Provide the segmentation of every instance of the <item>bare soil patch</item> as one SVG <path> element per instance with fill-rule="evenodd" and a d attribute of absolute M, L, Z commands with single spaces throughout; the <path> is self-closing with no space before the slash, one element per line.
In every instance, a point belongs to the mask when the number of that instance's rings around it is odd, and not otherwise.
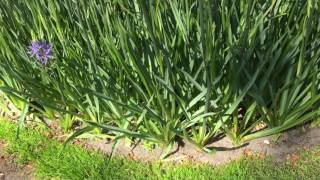
<path fill-rule="evenodd" d="M 250 141 L 250 142 L 239 147 L 234 146 L 231 140 L 226 137 L 212 143 L 208 146 L 217 150 L 215 153 L 210 154 L 197 150 L 193 145 L 186 143 L 182 146 L 176 145 L 173 149 L 171 155 L 163 161 L 168 162 L 180 163 L 186 161 L 190 161 L 196 163 L 205 163 L 213 165 L 219 165 L 227 163 L 233 160 L 236 160 L 243 156 L 259 155 L 261 157 L 270 156 L 277 162 L 281 162 L 291 157 L 292 153 L 296 152 L 300 149 L 309 149 L 320 144 L 320 127 L 310 128 L 308 124 L 301 127 L 290 130 L 284 133 L 280 137 L 272 136 L 266 137 Z M 115 155 L 122 156 L 141 161 L 158 161 L 163 151 L 161 148 L 156 148 L 150 151 L 140 144 L 134 147 L 130 147 L 122 141 L 119 145 L 115 152 Z M 87 142 L 89 148 L 96 149 L 107 154 L 111 154 L 113 143 L 103 140 L 91 141 Z"/>
<path fill-rule="evenodd" d="M 4 150 L 6 145 L 5 142 L 4 142 L 0 140 L 0 180 L 30 180 L 34 179 L 33 174 L 32 167 L 31 165 L 27 165 L 24 167 L 17 165 L 14 160 L 14 157 L 5 154 Z"/>

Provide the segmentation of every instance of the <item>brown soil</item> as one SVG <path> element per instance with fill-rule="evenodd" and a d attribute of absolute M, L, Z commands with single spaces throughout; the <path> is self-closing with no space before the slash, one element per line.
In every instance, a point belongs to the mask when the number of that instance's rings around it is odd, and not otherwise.
<path fill-rule="evenodd" d="M 189 161 L 197 163 L 207 163 L 213 165 L 217 165 L 224 164 L 233 160 L 235 160 L 243 156 L 250 156 L 256 154 L 263 157 L 267 155 L 271 156 L 275 161 L 280 162 L 285 160 L 293 153 L 301 149 L 308 149 L 318 145 L 320 145 L 320 127 L 313 128 L 309 128 L 309 124 L 305 126 L 293 129 L 282 134 L 279 138 L 275 138 L 275 136 L 271 136 L 250 141 L 249 143 L 239 147 L 235 147 L 229 138 L 225 137 L 218 141 L 213 142 L 208 146 L 216 149 L 216 152 L 211 154 L 205 153 L 196 149 L 193 145 L 186 143 L 182 146 L 177 145 L 173 148 L 172 153 L 169 157 L 163 160 L 165 162 L 171 162 L 178 163 L 186 161 Z M 115 152 L 115 155 L 123 156 L 142 161 L 158 161 L 163 151 L 161 148 L 156 148 L 149 152 L 143 145 L 138 145 L 135 147 L 130 147 L 123 142 L 120 142 L 118 147 Z M 111 153 L 113 143 L 108 142 L 104 140 L 98 141 L 89 141 L 88 144 L 90 148 L 96 149 L 104 153 L 109 154 Z"/>
<path fill-rule="evenodd" d="M 29 180 L 33 179 L 32 167 L 31 165 L 27 165 L 24 167 L 22 167 L 18 165 L 14 162 L 14 158 L 11 156 L 9 156 L 4 153 L 5 143 L 2 141 L 0 141 L 0 180 Z"/>

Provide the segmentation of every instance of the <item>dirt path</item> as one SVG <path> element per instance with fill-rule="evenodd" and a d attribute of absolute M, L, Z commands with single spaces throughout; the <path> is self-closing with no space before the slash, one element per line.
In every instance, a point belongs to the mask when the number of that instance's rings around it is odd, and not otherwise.
<path fill-rule="evenodd" d="M 29 164 L 29 166 L 21 167 L 17 165 L 14 161 L 14 158 L 6 155 L 4 152 L 5 143 L 4 142 L 0 140 L 0 180 L 29 180 L 34 179 L 33 177 L 32 168 Z"/>

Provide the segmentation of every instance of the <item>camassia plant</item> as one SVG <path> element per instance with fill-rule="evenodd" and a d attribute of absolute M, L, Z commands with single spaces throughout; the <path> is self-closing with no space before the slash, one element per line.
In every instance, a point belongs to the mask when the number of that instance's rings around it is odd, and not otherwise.
<path fill-rule="evenodd" d="M 298 0 L 294 1 L 274 0 L 187 0 L 183 1 L 137 0 L 93 0 L 89 1 L 55 0 L 15 0 L 1 0 L 0 5 L 0 59 L 1 89 L 22 113 L 20 120 L 21 127 L 27 114 L 33 113 L 40 117 L 56 119 L 57 113 L 63 127 L 69 129 L 75 119 L 82 121 L 81 128 L 72 135 L 69 140 L 84 134 L 99 135 L 106 134 L 117 139 L 125 137 L 150 141 L 169 148 L 180 138 L 208 152 L 212 151 L 205 146 L 218 135 L 227 135 L 237 144 L 256 138 L 279 133 L 319 117 L 320 86 L 319 82 L 320 40 L 320 2 L 316 0 Z M 257 130 L 257 126 L 262 124 L 264 128 Z"/>

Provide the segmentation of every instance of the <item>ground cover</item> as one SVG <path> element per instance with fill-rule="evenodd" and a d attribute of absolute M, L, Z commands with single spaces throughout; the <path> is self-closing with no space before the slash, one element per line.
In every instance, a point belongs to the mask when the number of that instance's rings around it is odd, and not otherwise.
<path fill-rule="evenodd" d="M 209 165 L 199 165 L 188 163 L 176 166 L 170 163 L 162 164 L 157 162 L 149 163 L 143 163 L 126 159 L 125 158 L 115 157 L 108 166 L 106 163 L 108 158 L 100 153 L 88 151 L 78 146 L 73 145 L 69 145 L 60 156 L 56 154 L 62 149 L 62 144 L 54 140 L 47 138 L 37 131 L 32 129 L 28 129 L 21 132 L 19 139 L 16 139 L 16 133 L 17 125 L 2 119 L 0 121 L 0 138 L 5 144 L 6 153 L 5 158 L 9 154 L 14 155 L 17 164 L 31 167 L 35 177 L 41 178 L 74 179 L 170 179 L 269 179 L 316 179 L 320 174 L 318 170 L 320 167 L 320 146 L 312 150 L 306 150 L 295 153 L 288 157 L 287 161 L 283 163 L 275 163 L 269 157 L 250 156 L 218 167 L 214 167 Z M 1 158 L 1 162 L 5 161 Z"/>

